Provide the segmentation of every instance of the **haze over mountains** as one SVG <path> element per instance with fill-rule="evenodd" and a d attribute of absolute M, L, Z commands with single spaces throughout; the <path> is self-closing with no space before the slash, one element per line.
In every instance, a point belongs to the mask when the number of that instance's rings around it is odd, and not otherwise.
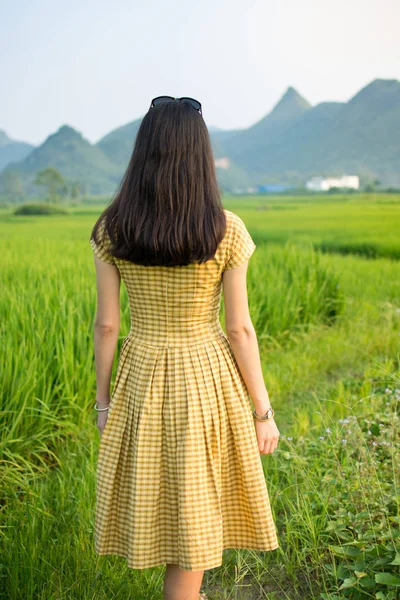
<path fill-rule="evenodd" d="M 340 175 L 344 173 L 359 175 L 362 180 L 379 179 L 389 185 L 399 185 L 400 178 L 400 82 L 396 80 L 378 80 L 374 81 L 360 91 L 348 103 L 332 102 L 322 102 L 313 107 L 291 87 L 268 115 L 249 128 L 221 139 L 218 151 L 228 156 L 238 165 L 248 173 L 252 181 L 269 180 L 299 183 L 314 175 Z M 217 131 L 213 139 L 220 137 Z"/>
<path fill-rule="evenodd" d="M 288 88 L 270 113 L 248 128 L 229 131 L 210 126 L 209 131 L 216 160 L 217 175 L 220 187 L 226 191 L 269 183 L 289 183 L 301 186 L 313 175 L 333 176 L 345 174 L 359 175 L 362 184 L 377 179 L 385 186 L 400 186 L 400 82 L 396 80 L 375 79 L 347 102 L 322 102 L 313 106 L 292 87 Z M 65 179 L 82 182 L 90 194 L 111 194 L 115 191 L 128 163 L 142 117 L 108 133 L 95 144 L 91 143 L 72 127 L 64 125 L 51 135 L 38 147 L 9 139 L 4 132 L 0 131 L 0 186 L 7 171 L 17 171 L 27 195 L 38 193 L 37 187 L 32 183 L 38 170 L 51 166 L 59 170 Z"/>
<path fill-rule="evenodd" d="M 34 145 L 24 142 L 10 139 L 4 131 L 0 129 L 0 171 L 5 168 L 7 164 L 13 161 L 17 162 L 21 160 L 31 152 L 35 147 Z"/>

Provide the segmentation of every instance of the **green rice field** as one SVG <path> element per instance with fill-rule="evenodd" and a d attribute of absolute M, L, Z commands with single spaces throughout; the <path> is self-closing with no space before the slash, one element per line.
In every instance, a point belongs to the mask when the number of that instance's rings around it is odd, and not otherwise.
<path fill-rule="evenodd" d="M 265 380 L 281 436 L 276 452 L 261 456 L 281 548 L 270 553 L 239 549 L 225 549 L 223 565 L 204 573 L 203 587 L 211 600 L 315 600 L 362 599 L 397 600 L 400 596 L 400 196 L 393 194 L 324 195 L 320 196 L 275 196 L 223 197 L 224 206 L 242 216 L 257 246 L 248 268 L 249 307 L 258 338 Z M 66 206 L 67 215 L 14 215 L 11 205 L 0 208 L 0 235 L 2 283 L 0 298 L 2 357 L 1 364 L 0 469 L 0 600 L 110 600 L 161 600 L 164 566 L 142 570 L 129 570 L 121 556 L 95 556 L 93 545 L 96 460 L 99 442 L 93 405 L 95 386 L 93 331 L 96 302 L 95 271 L 89 239 L 91 228 L 105 204 L 89 202 Z M 126 291 L 122 284 L 120 344 L 130 329 Z M 224 309 L 221 305 L 221 322 L 224 327 Z"/>

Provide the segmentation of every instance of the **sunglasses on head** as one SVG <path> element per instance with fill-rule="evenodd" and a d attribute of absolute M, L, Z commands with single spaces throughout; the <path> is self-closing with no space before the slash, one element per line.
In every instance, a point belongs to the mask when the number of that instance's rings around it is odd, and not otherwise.
<path fill-rule="evenodd" d="M 154 98 L 151 102 L 150 108 L 151 108 L 157 105 L 165 102 L 178 101 L 186 103 L 190 105 L 198 111 L 202 115 L 201 103 L 194 99 L 189 97 L 185 97 L 177 98 L 169 96 L 161 96 Z"/>

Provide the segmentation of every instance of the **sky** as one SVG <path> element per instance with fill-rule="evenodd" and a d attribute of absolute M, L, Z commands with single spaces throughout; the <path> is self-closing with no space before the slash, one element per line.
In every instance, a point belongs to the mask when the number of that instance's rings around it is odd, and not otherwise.
<path fill-rule="evenodd" d="M 400 0 L 203 0 L 191 3 L 186 0 L 115 0 L 111 3 L 103 0 L 35 0 L 1 0 L 0 5 L 0 79 L 2 86 L 0 97 L 0 126 L 11 138 L 38 145 L 64 124 L 72 126 L 93 144 L 112 130 L 144 116 L 154 96 L 164 95 L 193 97 L 201 101 L 206 124 L 224 129 L 246 128 L 263 118 L 291 85 L 313 105 L 323 101 L 347 101 L 375 78 L 400 79 Z"/>

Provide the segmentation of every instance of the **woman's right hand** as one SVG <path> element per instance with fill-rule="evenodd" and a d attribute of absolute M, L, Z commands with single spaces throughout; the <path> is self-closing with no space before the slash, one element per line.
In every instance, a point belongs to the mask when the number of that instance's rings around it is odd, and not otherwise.
<path fill-rule="evenodd" d="M 108 417 L 108 411 L 99 411 L 98 415 L 97 426 L 100 436 L 100 440 L 107 423 Z"/>
<path fill-rule="evenodd" d="M 261 421 L 255 420 L 255 425 L 259 449 L 261 454 L 272 454 L 277 447 L 280 434 L 273 417 L 265 421 Z"/>

